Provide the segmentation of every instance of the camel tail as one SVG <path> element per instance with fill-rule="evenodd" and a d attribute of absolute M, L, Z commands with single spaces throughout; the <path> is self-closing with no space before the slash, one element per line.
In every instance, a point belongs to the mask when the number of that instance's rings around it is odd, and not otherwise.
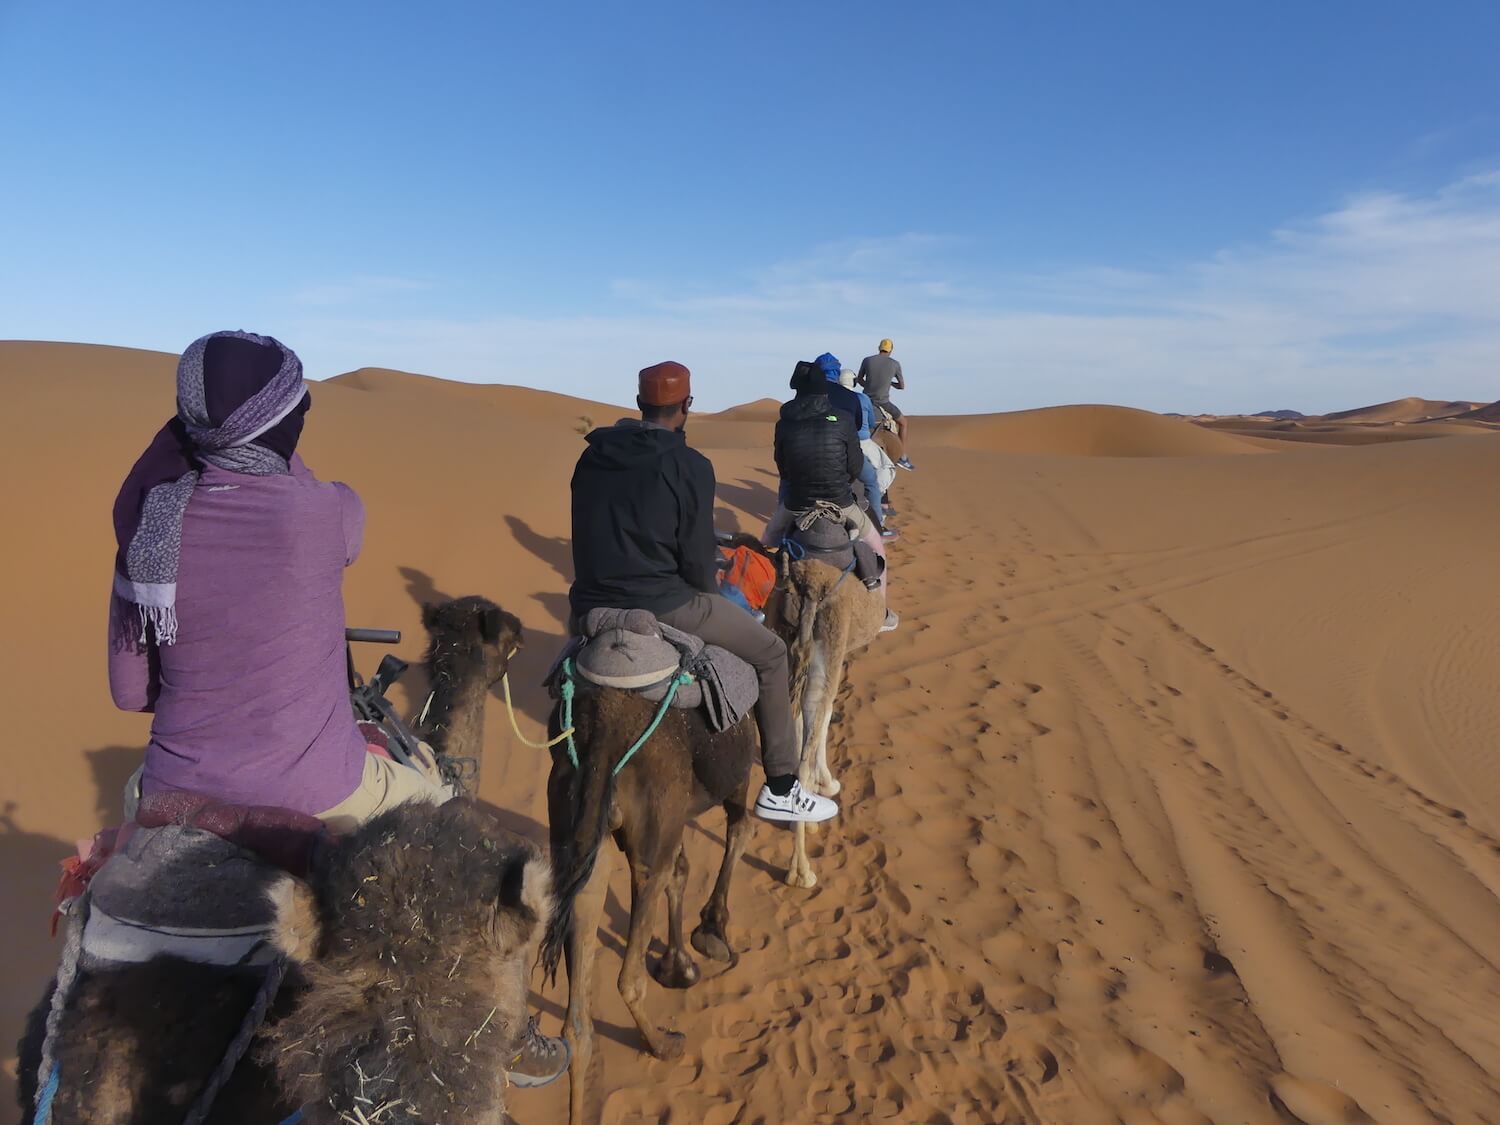
<path fill-rule="evenodd" d="M 550 830 L 554 893 L 554 908 L 539 949 L 542 967 L 550 983 L 555 983 L 558 964 L 573 930 L 575 898 L 590 879 L 607 834 L 615 787 L 614 758 L 624 754 L 624 745 L 613 755 L 583 739 L 577 740 L 578 767 L 574 770 L 563 755 L 559 755 L 553 769 L 569 771 L 566 795 L 550 804 Z"/>

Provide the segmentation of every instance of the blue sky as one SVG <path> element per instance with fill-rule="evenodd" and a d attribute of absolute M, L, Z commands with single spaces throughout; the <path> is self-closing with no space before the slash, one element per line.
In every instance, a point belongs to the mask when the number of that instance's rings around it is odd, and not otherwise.
<path fill-rule="evenodd" d="M 793 2 L 145 4 L 0 0 L 0 337 L 80 340 L 173 350 L 222 326 L 271 332 L 298 350 L 315 377 L 370 364 L 628 401 L 635 368 L 671 356 L 694 367 L 702 406 L 782 394 L 793 361 L 830 349 L 854 362 L 888 334 L 912 379 L 905 405 L 919 411 L 999 410 L 1085 400 L 1168 410 L 1332 409 L 1408 394 L 1500 398 L 1500 6 L 1492 3 L 979 3 Z"/>

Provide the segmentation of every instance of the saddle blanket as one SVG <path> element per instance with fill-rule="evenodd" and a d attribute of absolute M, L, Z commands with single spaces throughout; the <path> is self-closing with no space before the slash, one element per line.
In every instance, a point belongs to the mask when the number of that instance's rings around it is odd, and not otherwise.
<path fill-rule="evenodd" d="M 284 870 L 304 875 L 318 846 L 327 839 L 322 822 L 289 809 L 230 805 L 191 793 L 167 792 L 144 798 L 134 821 L 112 834 L 95 869 L 78 872 L 90 899 L 82 940 L 83 963 L 90 969 L 145 962 L 156 956 L 173 956 L 210 965 L 261 969 L 275 958 L 266 938 L 275 918 L 266 892 Z"/>
<path fill-rule="evenodd" d="M 579 678 L 595 686 L 638 692 L 653 703 L 662 701 L 678 673 L 687 672 L 694 679 L 678 688 L 671 706 L 685 709 L 702 708 L 710 728 L 716 732 L 732 728 L 753 709 L 758 698 L 758 681 L 753 667 L 732 653 L 659 622 L 653 614 L 643 610 L 595 609 L 584 618 L 581 636 L 572 637 L 557 659 L 544 682 L 556 698 L 564 662 L 572 658 Z"/>

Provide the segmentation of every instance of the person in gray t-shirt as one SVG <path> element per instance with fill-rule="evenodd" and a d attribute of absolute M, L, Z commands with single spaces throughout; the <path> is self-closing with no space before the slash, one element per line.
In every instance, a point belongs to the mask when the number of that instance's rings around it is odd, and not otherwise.
<path fill-rule="evenodd" d="M 904 450 L 908 439 L 908 420 L 890 399 L 891 390 L 904 390 L 906 385 L 900 363 L 892 357 L 893 343 L 890 339 L 882 339 L 877 354 L 867 357 L 861 362 L 856 381 L 865 391 L 873 403 L 888 412 L 896 422 L 899 436 Z M 897 465 L 909 470 L 914 467 L 906 454 Z"/>

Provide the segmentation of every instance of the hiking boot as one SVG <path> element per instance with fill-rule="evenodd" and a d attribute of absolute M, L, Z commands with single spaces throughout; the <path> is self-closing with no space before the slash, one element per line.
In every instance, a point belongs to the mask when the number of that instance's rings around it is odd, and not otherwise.
<path fill-rule="evenodd" d="M 908 457 L 903 457 L 895 463 L 897 467 L 910 471 L 914 470 L 914 466 Z"/>
<path fill-rule="evenodd" d="M 532 1016 L 514 1055 L 505 1069 L 510 1084 L 524 1088 L 534 1088 L 548 1085 L 567 1072 L 572 1052 L 564 1039 L 540 1034 L 537 1016 Z"/>
<path fill-rule="evenodd" d="M 754 813 L 762 819 L 785 822 L 822 822 L 835 817 L 839 811 L 836 802 L 824 797 L 806 792 L 799 782 L 794 782 L 789 793 L 782 797 L 772 793 L 768 785 L 764 785 L 754 805 Z"/>
<path fill-rule="evenodd" d="M 893 631 L 898 628 L 900 619 L 893 611 L 888 610 L 883 624 L 880 629 L 881 634 Z"/>

